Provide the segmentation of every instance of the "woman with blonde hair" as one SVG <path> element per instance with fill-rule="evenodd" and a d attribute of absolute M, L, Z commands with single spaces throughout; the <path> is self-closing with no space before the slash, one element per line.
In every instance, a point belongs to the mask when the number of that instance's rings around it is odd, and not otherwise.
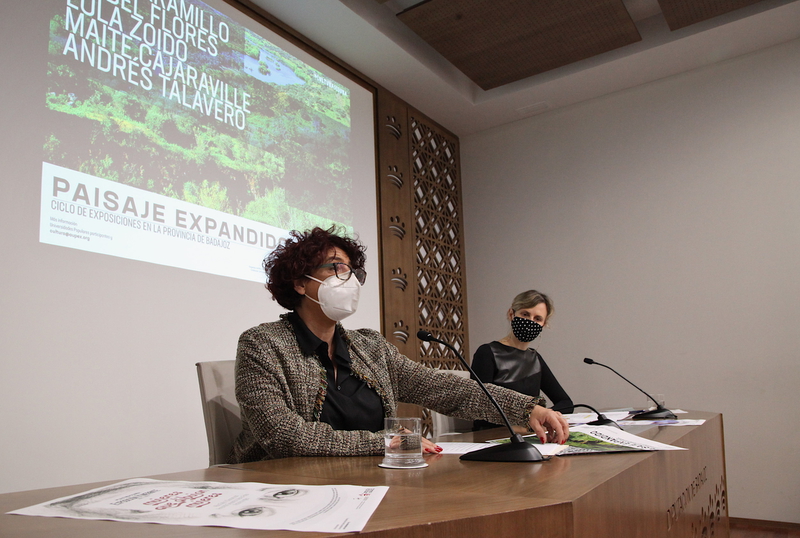
<path fill-rule="evenodd" d="M 553 404 L 553 408 L 570 414 L 573 409 L 573 403 L 537 350 L 528 345 L 538 337 L 553 313 L 553 305 L 549 296 L 535 290 L 529 290 L 516 295 L 506 315 L 511 327 L 509 333 L 499 340 L 481 345 L 473 356 L 472 367 L 478 378 L 485 382 L 501 386 L 537 398 L 542 391 Z M 477 419 L 474 424 L 475 430 L 495 427 L 499 425 Z"/>

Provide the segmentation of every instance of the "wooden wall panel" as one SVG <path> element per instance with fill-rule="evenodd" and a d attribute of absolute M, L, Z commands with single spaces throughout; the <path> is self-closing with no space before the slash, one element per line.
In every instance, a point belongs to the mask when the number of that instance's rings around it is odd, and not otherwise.
<path fill-rule="evenodd" d="M 464 271 L 463 226 L 458 139 L 392 94 L 379 88 L 377 98 L 378 178 L 383 316 L 383 332 L 387 339 L 409 358 L 435 368 L 462 369 L 460 362 L 446 347 L 417 340 L 416 332 L 425 328 L 463 353 L 468 354 L 466 286 Z M 430 411 L 413 406 L 400 406 L 400 415 L 424 417 L 425 433 L 431 429 Z"/>
<path fill-rule="evenodd" d="M 409 169 L 409 132 L 407 127 L 408 105 L 389 93 L 378 89 L 377 135 L 378 139 L 378 186 L 380 206 L 379 211 L 381 250 L 382 303 L 383 331 L 386 338 L 404 354 L 413 360 L 418 360 L 416 339 L 417 323 L 417 310 L 414 297 L 416 285 L 414 266 L 415 254 L 413 234 L 413 215 L 412 211 L 413 193 L 412 176 Z"/>

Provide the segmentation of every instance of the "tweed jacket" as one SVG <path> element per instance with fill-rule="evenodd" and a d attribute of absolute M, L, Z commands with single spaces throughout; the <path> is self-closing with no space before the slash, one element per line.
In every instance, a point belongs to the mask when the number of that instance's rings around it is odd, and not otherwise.
<path fill-rule="evenodd" d="M 279 321 L 261 324 L 244 332 L 239 339 L 236 363 L 236 396 L 241 409 L 243 430 L 236 441 L 229 461 L 235 463 L 294 456 L 349 456 L 382 454 L 385 448 L 381 432 L 335 430 L 320 420 L 327 389 L 325 368 L 315 355 L 303 355 L 290 322 L 284 314 Z M 423 366 L 405 357 L 379 333 L 370 329 L 346 330 L 338 323 L 337 328 L 350 352 L 352 374 L 367 383 L 382 399 L 384 417 L 396 416 L 398 402 L 417 404 L 451 416 L 467 419 L 481 419 L 502 424 L 502 419 L 474 381 Z M 534 406 L 543 403 L 543 399 L 526 396 L 498 386 L 487 385 L 513 424 L 526 425 Z"/>

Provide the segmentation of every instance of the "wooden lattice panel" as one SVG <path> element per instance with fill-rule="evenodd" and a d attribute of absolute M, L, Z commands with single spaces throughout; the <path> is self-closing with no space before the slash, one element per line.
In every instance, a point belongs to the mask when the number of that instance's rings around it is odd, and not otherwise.
<path fill-rule="evenodd" d="M 378 163 L 379 179 L 383 332 L 387 339 L 411 359 L 439 369 L 463 369 L 451 351 L 439 344 L 422 342 L 415 337 L 418 329 L 425 329 L 454 346 L 464 355 L 468 355 L 467 326 L 463 244 L 458 139 L 437 126 L 388 91 L 378 89 Z M 409 404 L 399 404 L 399 416 L 422 416 L 425 436 L 432 431 L 431 411 Z"/>
<path fill-rule="evenodd" d="M 414 190 L 414 235 L 416 251 L 416 273 L 419 326 L 452 345 L 462 354 L 466 353 L 467 328 L 465 286 L 463 269 L 463 242 L 458 152 L 455 141 L 418 116 L 411 116 L 409 120 L 411 161 Z M 449 350 L 438 344 L 420 342 L 419 357 L 427 366 L 444 369 L 462 369 L 459 360 Z"/>

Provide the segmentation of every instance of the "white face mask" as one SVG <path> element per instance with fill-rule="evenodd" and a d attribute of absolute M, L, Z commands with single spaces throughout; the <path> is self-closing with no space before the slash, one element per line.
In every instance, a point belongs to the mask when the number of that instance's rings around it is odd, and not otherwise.
<path fill-rule="evenodd" d="M 305 296 L 310 300 L 320 305 L 323 312 L 327 317 L 334 321 L 340 321 L 356 312 L 360 295 L 361 285 L 355 276 L 351 276 L 348 280 L 344 281 L 333 275 L 322 281 L 309 275 L 305 275 L 309 278 L 321 284 L 318 290 L 318 296 L 319 300 L 315 300 L 308 295 Z"/>

